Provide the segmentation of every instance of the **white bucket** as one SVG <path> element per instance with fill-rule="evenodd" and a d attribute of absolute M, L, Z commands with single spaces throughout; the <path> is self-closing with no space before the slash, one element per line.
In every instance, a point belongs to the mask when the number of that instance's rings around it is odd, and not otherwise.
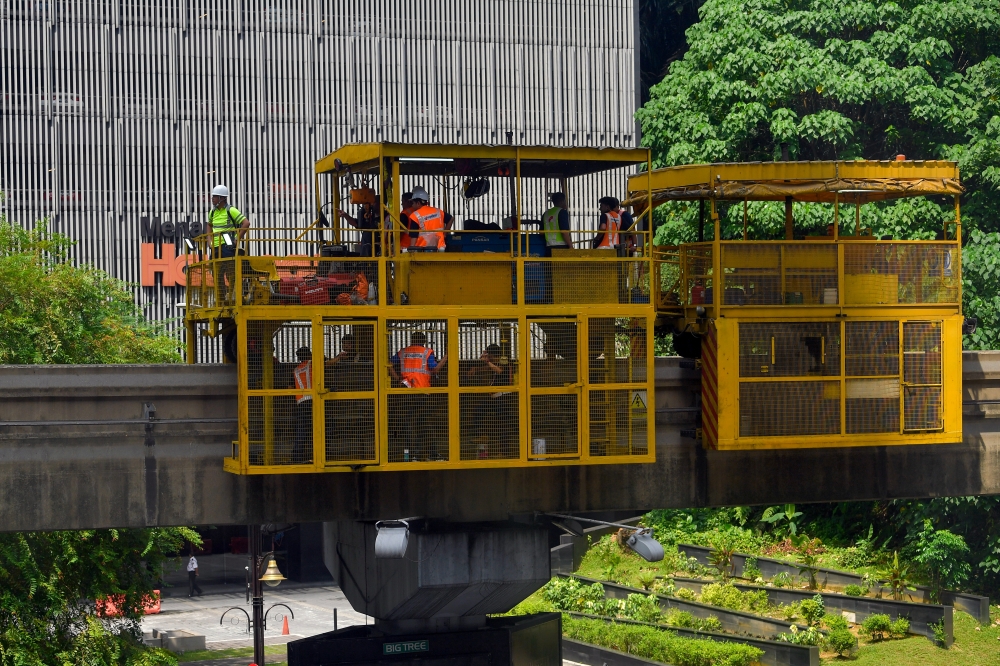
<path fill-rule="evenodd" d="M 546 440 L 543 438 L 532 438 L 532 455 L 545 455 L 546 451 Z"/>

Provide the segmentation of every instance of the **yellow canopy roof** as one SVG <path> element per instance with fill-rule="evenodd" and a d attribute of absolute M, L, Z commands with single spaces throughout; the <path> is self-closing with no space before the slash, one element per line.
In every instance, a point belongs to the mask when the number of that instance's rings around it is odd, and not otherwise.
<path fill-rule="evenodd" d="M 663 168 L 629 177 L 629 204 L 644 208 L 650 189 L 654 206 L 673 200 L 717 199 L 722 200 L 784 200 L 787 196 L 799 201 L 859 203 L 925 195 L 956 195 L 962 193 L 957 163 L 945 161 L 900 161 L 841 161 L 729 163 L 690 165 Z"/>

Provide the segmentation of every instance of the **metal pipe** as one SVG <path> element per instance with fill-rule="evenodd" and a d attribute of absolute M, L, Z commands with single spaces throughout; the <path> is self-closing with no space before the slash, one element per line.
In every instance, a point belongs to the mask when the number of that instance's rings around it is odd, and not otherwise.
<path fill-rule="evenodd" d="M 251 524 L 248 529 L 249 572 L 250 576 L 249 584 L 251 596 L 252 612 L 251 626 L 253 633 L 254 662 L 259 666 L 265 665 L 264 647 L 263 585 L 260 580 L 261 550 L 261 531 L 260 526 Z"/>

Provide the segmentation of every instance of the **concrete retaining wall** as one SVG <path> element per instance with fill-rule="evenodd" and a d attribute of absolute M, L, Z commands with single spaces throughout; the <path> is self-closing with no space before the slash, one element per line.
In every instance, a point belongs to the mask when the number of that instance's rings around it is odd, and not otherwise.
<path fill-rule="evenodd" d="M 989 597 L 962 592 L 944 591 L 941 600 L 944 605 L 952 606 L 973 616 L 979 622 L 985 624 L 990 623 L 989 606 Z M 855 573 L 817 567 L 817 579 L 822 587 L 843 590 L 848 585 L 863 585 L 863 577 Z M 771 578 L 778 573 L 784 572 L 796 579 L 801 577 L 798 566 L 770 558 L 757 557 L 757 566 L 765 578 Z M 708 559 L 711 552 L 710 548 L 685 544 L 678 544 L 678 550 L 683 551 L 690 557 L 694 557 L 701 564 L 708 565 Z M 908 601 L 931 604 L 931 589 L 925 586 L 915 586 L 915 590 L 907 590 L 904 595 Z M 734 574 L 741 577 L 746 559 L 754 556 L 739 553 L 733 555 Z M 891 594 L 890 588 L 883 586 L 874 588 L 875 593 Z"/>

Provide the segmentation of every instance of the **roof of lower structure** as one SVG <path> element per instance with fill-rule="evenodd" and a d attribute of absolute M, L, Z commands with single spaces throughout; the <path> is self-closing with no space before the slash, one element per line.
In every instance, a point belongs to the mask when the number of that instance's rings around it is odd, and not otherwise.
<path fill-rule="evenodd" d="M 797 201 L 860 203 L 916 196 L 937 195 L 955 195 L 963 193 L 956 161 L 913 161 L 903 160 L 881 161 L 858 160 L 852 161 L 768 162 L 699 164 L 663 168 L 629 177 L 629 203 L 642 206 L 651 190 L 653 206 L 672 200 L 716 199 L 721 200 L 783 200 L 789 197 Z"/>

